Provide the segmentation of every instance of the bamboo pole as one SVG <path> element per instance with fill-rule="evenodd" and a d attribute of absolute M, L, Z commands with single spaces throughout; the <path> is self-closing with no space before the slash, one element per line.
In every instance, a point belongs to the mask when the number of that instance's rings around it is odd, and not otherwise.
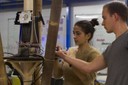
<path fill-rule="evenodd" d="M 34 5 L 33 12 L 34 16 L 40 16 L 39 13 L 39 12 L 42 13 L 42 0 L 34 0 Z M 38 32 L 37 32 L 39 36 L 39 44 L 41 44 L 41 42 L 42 30 L 41 30 L 43 26 L 42 27 L 42 22 L 38 22 L 38 30 L 37 28 Z"/>
<path fill-rule="evenodd" d="M 39 13 L 42 13 L 42 0 L 34 0 L 33 13 L 34 16 L 36 16 L 40 17 Z M 38 36 L 38 40 L 40 40 L 36 43 L 40 45 L 41 45 L 41 39 L 42 33 L 42 29 L 43 25 L 42 27 L 42 22 L 38 22 L 37 25 L 38 28 L 36 30 Z M 41 73 L 42 72 L 36 72 L 35 70 L 35 74 L 38 74 L 36 75 L 35 75 L 35 79 L 39 78 L 37 81 L 36 81 L 35 85 L 42 85 L 41 82 L 41 78 L 38 77 L 40 77 Z M 35 39 L 32 40 L 37 41 Z M 39 68 L 38 68 L 36 69 L 41 69 Z M 34 37 L 33 36 L 33 38 L 34 38 Z"/>
<path fill-rule="evenodd" d="M 24 73 L 28 73 L 29 70 L 31 70 L 29 69 L 33 67 L 34 63 L 27 63 L 21 62 L 20 65 L 21 63 L 21 68 L 23 72 Z M 33 11 L 33 0 L 24 0 L 24 11 L 31 10 Z M 32 83 L 28 82 L 24 82 L 24 85 L 30 85 Z M 28 80 L 28 79 L 24 77 L 24 80 Z M 22 30 L 24 30 L 23 28 Z M 24 36 L 26 36 L 25 34 Z M 30 35 L 29 34 L 29 36 L 30 36 Z M 20 49 L 20 48 L 19 47 L 19 49 Z"/>
<path fill-rule="evenodd" d="M 3 51 L 2 43 L 1 34 L 0 37 L 0 70 L 1 68 L 0 73 L 0 85 L 7 85 L 7 78 L 5 66 L 3 56 L 4 58 Z"/>
<path fill-rule="evenodd" d="M 33 0 L 24 0 L 24 11 L 27 10 L 33 10 Z"/>
<path fill-rule="evenodd" d="M 43 72 L 42 81 L 43 85 L 51 85 L 52 70 L 53 68 L 53 62 L 55 58 L 55 50 L 57 39 L 58 32 L 59 26 L 60 17 L 61 13 L 62 4 L 62 0 L 52 0 L 51 8 L 50 19 L 48 33 L 46 45 L 45 61 L 44 64 Z"/>

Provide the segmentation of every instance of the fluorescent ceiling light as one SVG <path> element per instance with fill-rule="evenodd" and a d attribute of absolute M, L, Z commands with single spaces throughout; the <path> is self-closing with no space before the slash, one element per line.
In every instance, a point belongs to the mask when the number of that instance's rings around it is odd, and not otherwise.
<path fill-rule="evenodd" d="M 98 15 L 93 15 L 89 14 L 91 15 L 77 15 L 74 17 L 82 19 L 87 19 L 98 18 Z"/>

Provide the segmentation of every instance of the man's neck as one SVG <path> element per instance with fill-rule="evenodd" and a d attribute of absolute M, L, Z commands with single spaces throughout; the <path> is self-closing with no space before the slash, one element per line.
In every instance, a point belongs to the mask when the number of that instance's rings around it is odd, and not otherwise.
<path fill-rule="evenodd" d="M 128 28 L 127 24 L 122 24 L 121 26 L 120 24 L 114 32 L 116 34 L 116 38 L 117 38 L 128 30 Z"/>

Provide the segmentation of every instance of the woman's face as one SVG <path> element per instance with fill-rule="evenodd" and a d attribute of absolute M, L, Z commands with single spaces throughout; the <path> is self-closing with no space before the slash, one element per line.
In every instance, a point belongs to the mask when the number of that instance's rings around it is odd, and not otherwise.
<path fill-rule="evenodd" d="M 76 45 L 82 45 L 86 43 L 88 43 L 88 38 L 89 40 L 88 34 L 85 34 L 82 30 L 82 28 L 76 25 L 74 27 L 73 33 L 74 37 L 74 41 Z"/>

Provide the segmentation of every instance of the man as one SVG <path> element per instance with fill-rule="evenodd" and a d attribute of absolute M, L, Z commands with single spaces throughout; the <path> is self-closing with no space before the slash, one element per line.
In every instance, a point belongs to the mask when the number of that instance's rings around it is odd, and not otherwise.
<path fill-rule="evenodd" d="M 107 48 L 100 57 L 95 58 L 92 62 L 89 63 L 78 59 L 67 56 L 67 54 L 60 49 L 59 51 L 56 51 L 56 54 L 62 58 L 67 62 L 73 67 L 80 70 L 81 72 L 85 73 L 89 73 L 98 71 L 107 67 L 108 67 L 108 74 L 106 82 L 106 85 L 127 85 L 128 81 L 128 31 L 127 22 L 128 14 L 128 10 L 127 6 L 120 2 L 110 2 L 103 6 L 103 9 L 102 14 L 103 20 L 102 24 L 108 33 L 114 33 L 116 37 L 116 40 L 109 46 Z"/>

